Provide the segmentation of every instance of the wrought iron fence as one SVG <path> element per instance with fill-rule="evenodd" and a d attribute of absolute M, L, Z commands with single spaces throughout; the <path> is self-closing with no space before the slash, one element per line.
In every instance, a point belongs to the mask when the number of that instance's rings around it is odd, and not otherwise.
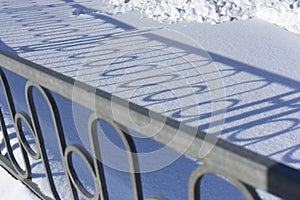
<path fill-rule="evenodd" d="M 130 171 L 131 185 L 134 199 L 144 199 L 139 168 L 139 161 L 135 144 L 127 129 L 131 129 L 169 147 L 195 160 L 199 160 L 199 147 L 210 141 L 205 139 L 206 133 L 169 118 L 165 122 L 161 122 L 162 115 L 123 99 L 80 82 L 76 82 L 71 78 L 16 56 L 0 51 L 0 75 L 4 93 L 15 128 L 25 167 L 22 168 L 15 157 L 2 111 L 0 113 L 1 130 L 7 154 L 0 154 L 0 165 L 16 178 L 20 180 L 38 196 L 43 199 L 51 199 L 40 190 L 38 185 L 32 181 L 32 170 L 29 159 L 41 160 L 45 169 L 47 180 L 54 198 L 59 199 L 61 198 L 54 183 L 53 176 L 50 167 L 50 162 L 47 156 L 32 89 L 37 89 L 46 101 L 49 107 L 55 130 L 65 174 L 71 194 L 73 199 L 79 199 L 79 194 L 85 199 L 109 199 L 105 176 L 101 159 L 101 150 L 97 138 L 97 120 L 103 119 L 110 123 L 117 131 L 127 151 L 127 157 Z M 201 178 L 208 173 L 220 175 L 231 181 L 247 199 L 260 199 L 255 189 L 260 189 L 286 199 L 300 199 L 300 172 L 297 170 L 221 139 L 219 139 L 208 156 L 202 159 L 203 164 L 194 170 L 190 176 L 188 188 L 188 199 L 200 199 L 200 190 Z M 90 152 L 82 146 L 78 144 L 67 145 L 61 119 L 60 113 L 52 92 L 56 93 L 95 112 L 89 118 L 88 130 L 89 140 L 91 148 Z M 16 112 L 14 101 L 8 80 L 2 68 L 4 68 L 28 80 L 25 89 L 28 112 Z M 95 188 L 94 194 L 88 191 L 82 183 L 74 168 L 72 158 L 75 153 L 82 159 L 92 175 Z M 150 132 L 132 125 L 124 113 L 128 112 L 128 105 L 132 115 L 142 122 L 148 119 L 151 114 L 152 126 L 160 126 L 164 123 L 160 134 L 153 136 Z M 36 149 L 31 147 L 24 134 L 22 122 L 28 126 L 34 138 Z M 110 106 L 112 101 L 119 113 L 117 121 L 114 117 Z M 174 143 L 169 143 L 174 137 L 177 131 L 182 132 Z M 74 87 L 81 95 L 73 96 Z M 147 199 L 164 199 L 157 195 Z M 185 148 L 186 144 L 190 144 L 188 149 Z"/>

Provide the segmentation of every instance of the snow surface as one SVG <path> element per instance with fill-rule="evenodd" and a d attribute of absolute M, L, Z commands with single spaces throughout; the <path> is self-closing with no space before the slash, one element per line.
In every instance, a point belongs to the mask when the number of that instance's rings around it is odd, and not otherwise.
<path fill-rule="evenodd" d="M 221 89 L 208 87 L 210 82 L 216 83 L 216 77 L 223 82 L 226 98 L 216 102 L 226 106 L 226 115 L 224 127 L 220 137 L 299 169 L 300 149 L 299 143 L 300 113 L 299 101 L 300 97 L 299 69 L 300 57 L 300 37 L 264 21 L 256 19 L 243 20 L 215 25 L 182 22 L 174 24 L 162 23 L 149 19 L 141 19 L 140 14 L 135 12 L 107 15 L 107 5 L 95 0 L 90 1 L 54 0 L 47 1 L 35 0 L 14 0 L 0 2 L 0 23 L 2 27 L 0 34 L 0 48 L 92 85 L 133 101 L 139 104 L 207 131 L 211 123 L 212 105 L 210 93 Z M 198 164 L 182 156 L 169 166 L 156 171 L 142 174 L 145 197 L 155 194 L 160 194 L 170 199 L 187 199 L 187 185 L 189 174 Z M 42 123 L 43 134 L 59 194 L 65 199 L 69 199 L 65 178 L 48 109 L 44 101 L 40 100 L 37 104 Z M 71 102 L 54 94 L 62 115 L 63 126 L 67 134 L 67 143 L 84 143 L 85 138 L 76 131 L 86 131 L 86 121 L 90 112 L 77 106 L 74 112 Z M 202 187 L 204 199 L 242 199 L 236 189 L 226 182 L 215 176 L 207 176 Z M 128 174 L 106 167 L 108 187 L 113 199 L 119 199 L 122 190 L 122 199 L 132 199 Z M 19 89 L 25 86 L 25 80 L 6 71 L 14 95 L 17 111 L 27 110 L 23 91 Z M 50 194 L 41 162 L 32 161 L 34 179 L 45 193 Z M 148 152 L 162 148 L 159 144 L 136 136 L 138 151 Z M 76 161 L 78 173 L 92 191 L 91 177 L 85 167 L 80 161 Z M 0 101 L 11 136 L 16 139 L 6 104 L 1 91 Z M 7 173 L 1 173 L 1 183 L 13 187 L 13 183 L 8 183 L 4 177 Z M 196 67 L 190 64 L 195 53 L 200 60 L 195 59 Z M 10 199 L 15 199 L 15 192 L 6 192 Z M 31 195 L 26 191 L 17 190 L 19 195 Z M 80 123 L 76 123 L 71 117 L 74 113 Z M 264 193 L 264 199 L 275 199 Z M 117 137 L 111 139 L 118 145 Z M 173 157 L 178 155 L 174 152 L 169 152 Z M 37 93 L 35 99 L 42 99 Z M 5 153 L 5 149 L 1 148 L 1 153 Z M 179 172 L 181 176 L 173 176 Z M 146 164 L 142 169 L 147 170 Z M 32 139 L 28 133 L 28 140 Z M 158 35 L 161 30 L 164 34 Z"/>
<path fill-rule="evenodd" d="M 177 22 L 181 21 L 213 23 L 219 23 L 232 21 L 236 20 L 247 19 L 254 17 L 273 23 L 285 28 L 290 31 L 300 34 L 300 0 L 216 0 L 212 1 L 204 0 L 155 0 L 151 1 L 129 0 L 105 0 L 113 7 L 108 10 L 113 13 L 135 11 L 140 11 L 145 16 L 161 21 Z"/>
<path fill-rule="evenodd" d="M 35 194 L 29 192 L 27 187 L 20 182 L 20 181 L 13 179 L 9 173 L 2 168 L 0 168 L 1 179 L 0 184 L 1 199 L 10 199 L 14 200 L 22 198 L 20 199 L 25 200 L 37 200 L 40 199 L 36 197 Z"/>

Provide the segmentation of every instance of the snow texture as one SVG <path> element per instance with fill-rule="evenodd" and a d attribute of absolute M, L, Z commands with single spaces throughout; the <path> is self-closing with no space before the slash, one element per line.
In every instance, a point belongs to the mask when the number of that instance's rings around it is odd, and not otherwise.
<path fill-rule="evenodd" d="M 19 199 L 26 200 L 39 200 L 39 198 L 35 196 L 36 195 L 28 191 L 28 188 L 19 181 L 16 180 L 11 177 L 4 169 L 0 167 L 0 179 L 1 177 L 0 186 L 0 191 L 1 195 L 0 199 L 6 200 L 5 199 L 15 200 Z"/>
<path fill-rule="evenodd" d="M 137 10 L 141 12 L 145 16 L 162 21 L 176 22 L 181 21 L 212 23 L 212 24 L 247 19 L 257 17 L 266 21 L 276 24 L 285 28 L 288 30 L 300 34 L 300 0 L 154 0 L 150 1 L 130 0 L 107 0 L 107 2 L 113 6 L 110 12 L 125 12 Z"/>

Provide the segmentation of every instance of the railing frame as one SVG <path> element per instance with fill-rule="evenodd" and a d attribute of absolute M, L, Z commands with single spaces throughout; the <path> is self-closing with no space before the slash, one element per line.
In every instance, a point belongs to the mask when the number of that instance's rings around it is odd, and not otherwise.
<path fill-rule="evenodd" d="M 131 129 L 158 142 L 163 144 L 195 160 L 199 160 L 199 146 L 210 142 L 205 139 L 206 133 L 172 119 L 101 90 L 88 85 L 29 61 L 0 50 L 0 72 L 2 84 L 15 128 L 25 165 L 25 170 L 20 167 L 13 154 L 7 129 L 2 112 L 0 112 L 1 129 L 4 139 L 7 155 L 0 154 L 0 165 L 16 178 L 20 180 L 42 199 L 52 199 L 42 193 L 38 186 L 32 181 L 29 157 L 35 160 L 41 160 L 45 168 L 47 179 L 55 199 L 61 198 L 56 190 L 46 152 L 32 93 L 34 87 L 42 94 L 48 105 L 51 112 L 53 122 L 68 183 L 73 199 L 78 199 L 79 192 L 86 199 L 108 199 L 109 195 L 107 191 L 104 171 L 101 161 L 101 154 L 99 144 L 96 139 L 97 135 L 96 120 L 103 119 L 110 123 L 117 131 L 126 149 L 130 172 L 132 188 L 134 199 L 143 199 L 142 185 L 139 170 L 139 162 L 134 142 L 126 129 Z M 205 158 L 200 160 L 205 164 L 200 166 L 191 174 L 188 188 L 190 200 L 195 199 L 200 199 L 200 190 L 201 178 L 208 173 L 218 174 L 228 179 L 240 190 L 247 199 L 259 199 L 255 189 L 260 189 L 286 199 L 300 199 L 300 172 L 297 170 L 219 138 L 212 151 Z M 56 93 L 91 110 L 95 111 L 91 116 L 89 122 L 89 137 L 93 156 L 83 147 L 79 145 L 66 145 L 64 132 L 58 108 L 51 92 Z M 6 69 L 22 77 L 27 79 L 25 93 L 29 114 L 22 112 L 16 112 L 9 84 L 2 68 Z M 94 195 L 87 191 L 81 183 L 77 175 L 72 162 L 72 156 L 75 153 L 80 156 L 91 173 L 95 184 L 95 190 Z M 162 134 L 153 135 L 141 128 L 134 126 L 130 126 L 129 120 L 126 114 L 128 110 L 128 104 L 132 115 L 141 121 L 146 120 L 151 115 L 152 125 L 160 127 L 164 123 Z M 37 151 L 32 150 L 23 133 L 21 122 L 25 122 L 30 129 L 37 145 Z M 111 108 L 112 102 L 119 114 L 117 121 L 113 116 Z M 180 131 L 180 142 L 167 144 Z M 75 88 L 82 96 L 72 96 Z M 163 199 L 163 197 L 154 196 L 147 199 Z M 187 150 L 186 144 L 190 144 Z M 165 123 L 161 120 L 166 118 Z"/>

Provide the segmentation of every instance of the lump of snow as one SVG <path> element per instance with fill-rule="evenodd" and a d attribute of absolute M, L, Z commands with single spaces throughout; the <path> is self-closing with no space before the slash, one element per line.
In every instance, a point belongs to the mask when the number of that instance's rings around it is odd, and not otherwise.
<path fill-rule="evenodd" d="M 261 19 L 278 25 L 296 33 L 300 33 L 300 0 L 154 0 L 150 1 L 130 0 L 106 0 L 109 5 L 113 5 L 111 10 L 109 11 L 114 13 L 121 12 L 127 12 L 137 10 L 146 16 L 161 21 L 177 22 L 180 21 L 189 21 L 205 23 L 221 23 L 236 20 L 245 20 L 253 17 L 257 17 Z"/>

